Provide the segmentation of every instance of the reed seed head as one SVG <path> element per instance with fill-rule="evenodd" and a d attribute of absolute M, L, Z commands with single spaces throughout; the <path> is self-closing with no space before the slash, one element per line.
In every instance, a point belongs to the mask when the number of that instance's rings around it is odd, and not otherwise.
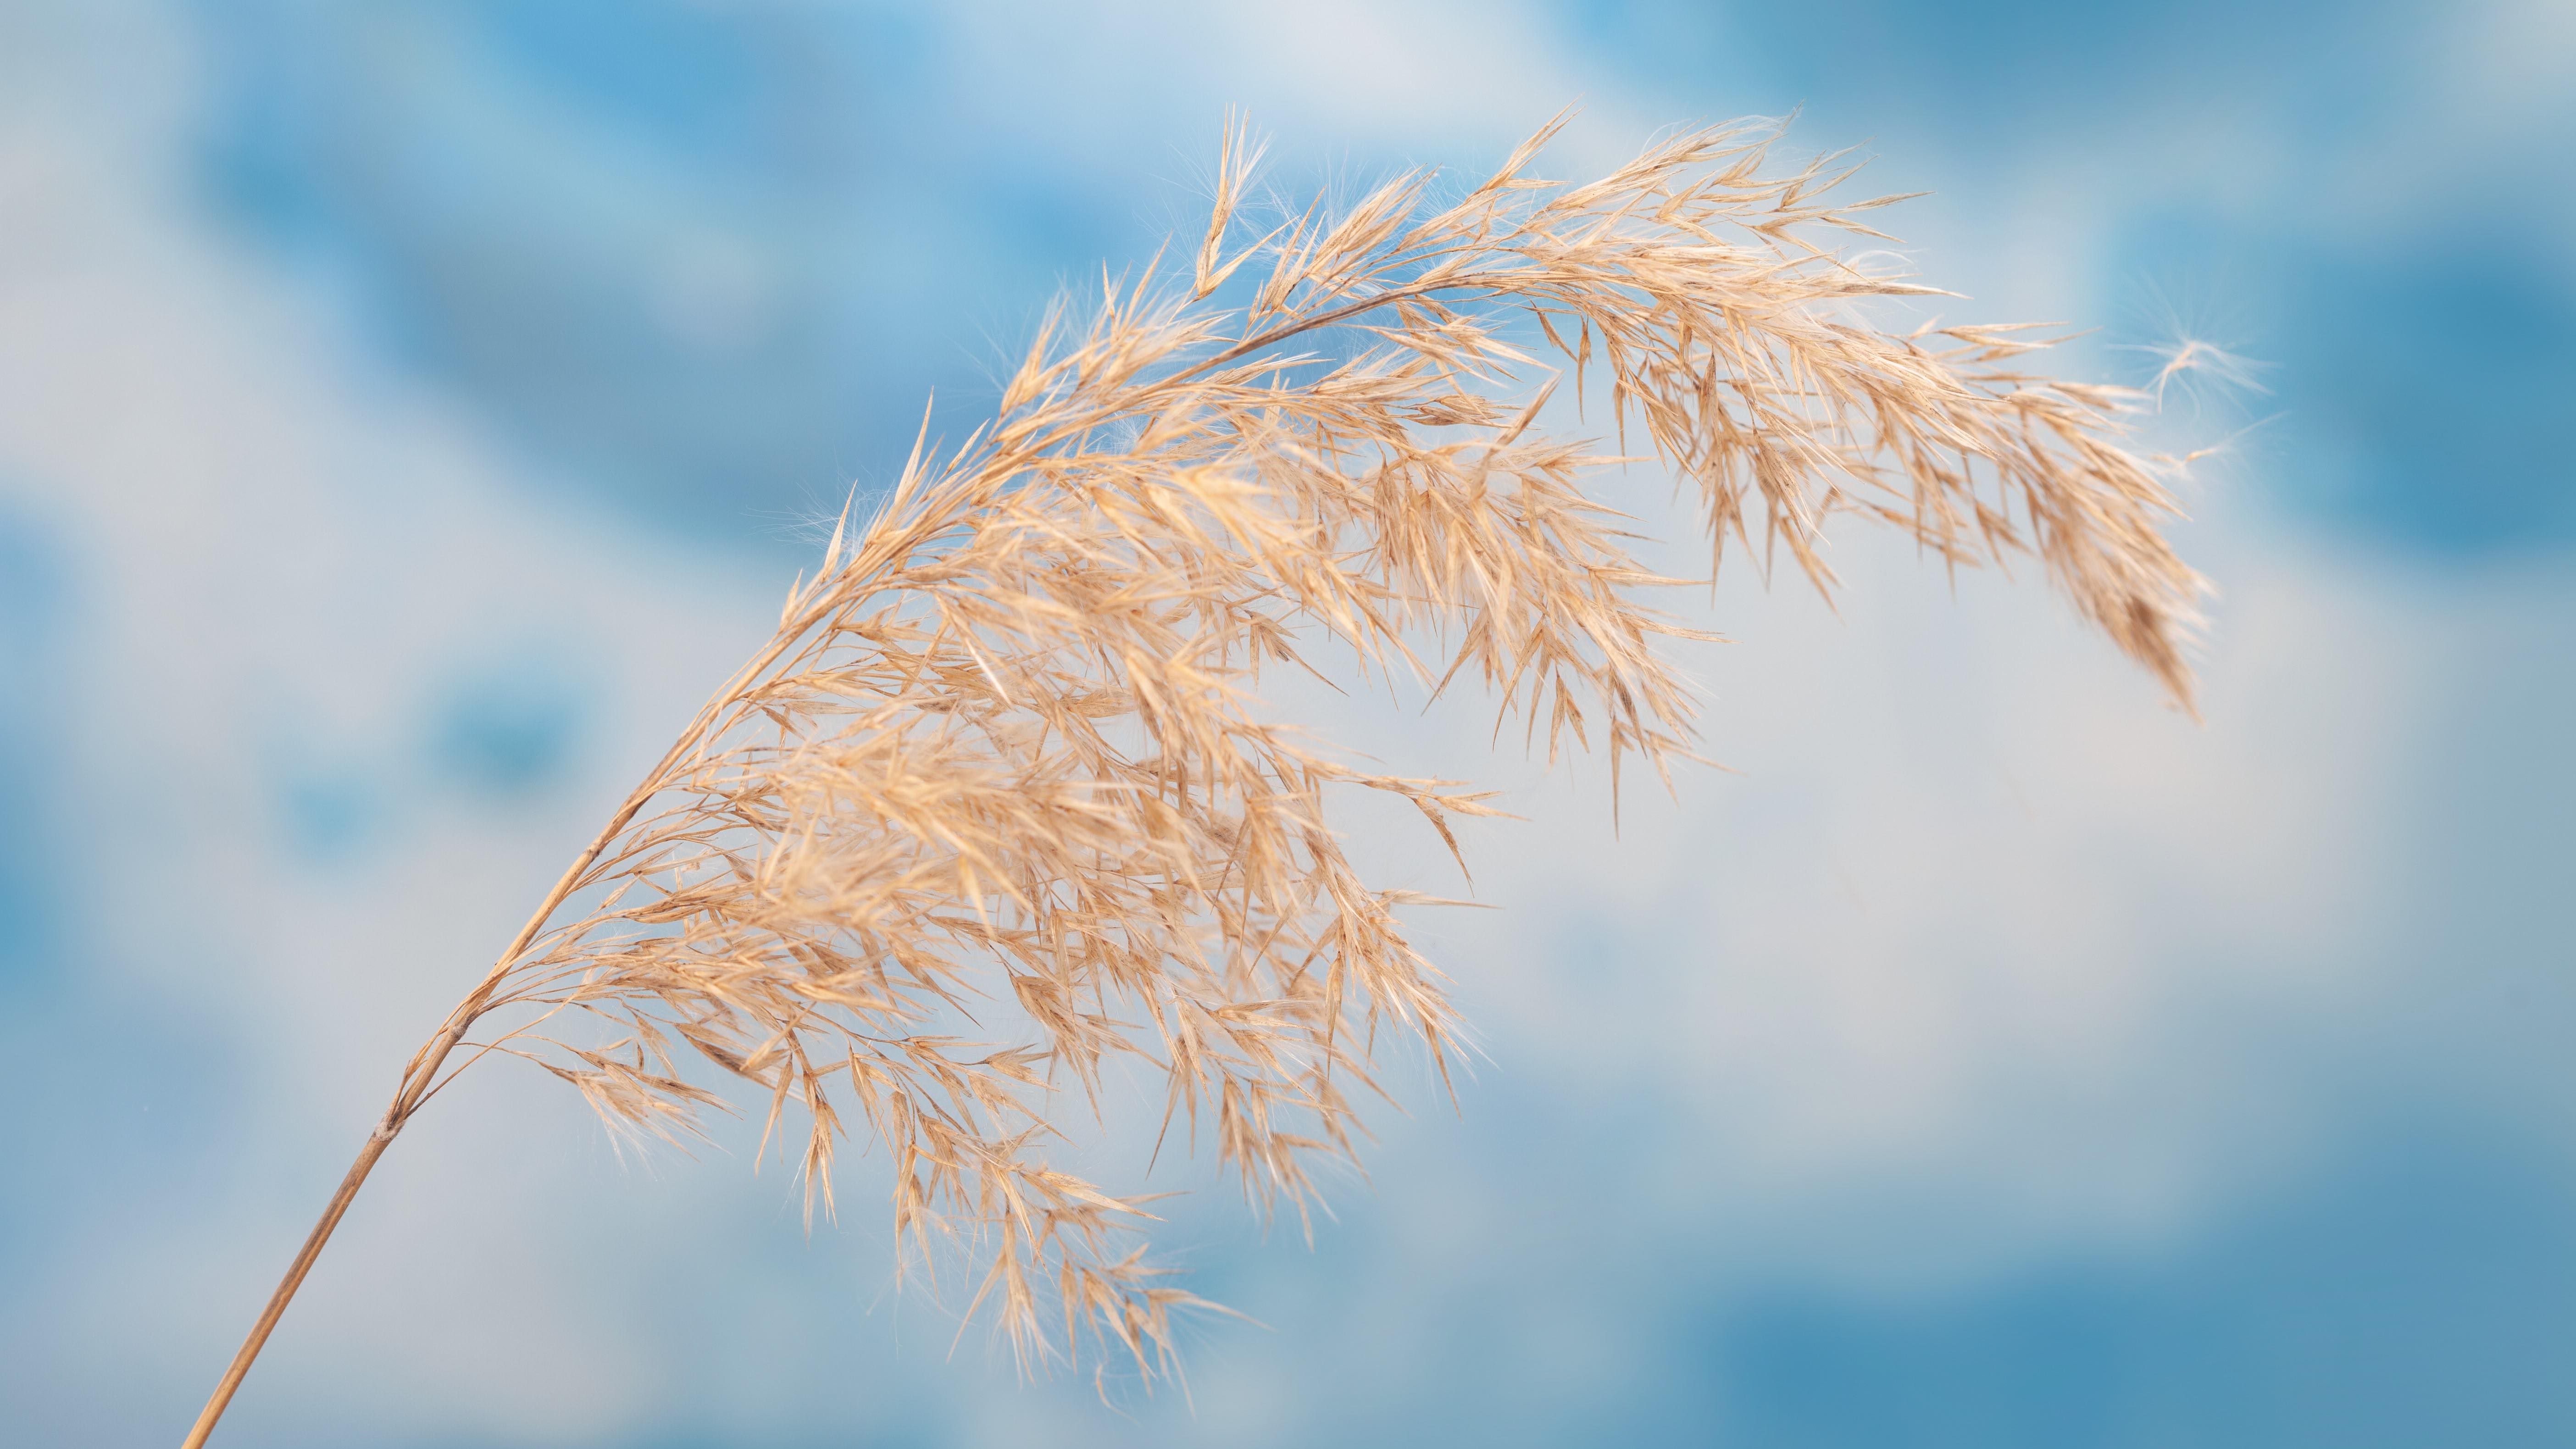
<path fill-rule="evenodd" d="M 2161 536 L 2172 501 L 2121 431 L 2136 394 L 2022 372 L 2043 334 L 2010 326 L 1876 330 L 1853 305 L 1927 291 L 1841 258 L 1881 199 L 1842 202 L 1838 160 L 1775 168 L 1760 124 L 1675 134 L 1607 177 L 1573 186 L 1529 174 L 1552 124 L 1481 184 L 1437 200 L 1431 175 L 1399 175 L 1336 217 L 1314 208 L 1264 232 L 1241 222 L 1254 148 L 1229 125 L 1211 218 L 1183 280 L 1151 271 L 1050 312 L 987 424 L 954 449 L 921 443 L 887 497 L 837 530 L 816 574 L 787 597 L 777 633 L 691 724 L 576 881 L 566 909 L 499 968 L 469 1020 L 508 1008 L 521 1024 L 479 1046 L 539 1061 L 619 1127 L 670 1136 L 719 1098 L 682 1074 L 697 1055 L 765 1090 L 772 1133 L 797 1109 L 808 1203 L 830 1204 L 834 1152 L 854 1132 L 890 1149 L 897 1235 L 934 1263 L 954 1238 L 978 1255 L 969 1317 L 988 1304 L 1029 1360 L 1113 1346 L 1149 1379 L 1170 1367 L 1172 1311 L 1195 1303 L 1141 1257 L 1142 1203 L 1050 1166 L 1051 1123 L 1123 1058 L 1163 1083 L 1165 1132 L 1209 1139 L 1258 1204 L 1306 1211 L 1320 1160 L 1349 1156 L 1379 1030 L 1409 1032 L 1445 1067 L 1458 1030 L 1438 975 L 1407 941 L 1400 894 L 1360 880 L 1330 828 L 1332 798 L 1354 788 L 1409 801 L 1453 853 L 1452 818 L 1494 811 L 1457 782 L 1376 775 L 1264 713 L 1255 688 L 1265 664 L 1412 674 L 1447 692 L 1479 690 L 1532 741 L 1665 770 L 1693 741 L 1693 698 L 1661 642 L 1695 635 L 1646 603 L 1669 580 L 1630 558 L 1628 523 L 1584 491 L 1614 457 L 1539 427 L 1558 379 L 1604 402 L 1623 454 L 1637 437 L 1697 495 L 1714 568 L 1730 545 L 1781 553 L 1828 593 L 1823 531 L 1844 512 L 1899 527 L 1953 566 L 2032 555 L 2075 608 L 2189 705 L 2184 646 L 2202 585 Z M 1021 1037 L 975 1043 L 937 1029 L 980 1012 L 1008 1017 Z"/>

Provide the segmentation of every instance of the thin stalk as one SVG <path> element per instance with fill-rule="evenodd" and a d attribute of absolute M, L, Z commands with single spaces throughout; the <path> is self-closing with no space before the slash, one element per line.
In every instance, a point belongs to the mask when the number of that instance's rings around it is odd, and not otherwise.
<path fill-rule="evenodd" d="M 453 1010 L 439 1032 L 408 1064 L 401 1086 L 206 1403 L 181 1449 L 201 1449 L 375 1164 L 434 1088 L 442 1064 L 478 1018 L 493 1006 L 492 993 L 619 832 L 663 786 L 674 763 L 702 740 L 726 701 L 777 659 L 794 636 L 779 639 L 734 677 L 700 713 L 583 852 L 570 865 L 474 990 Z"/>
<path fill-rule="evenodd" d="M 390 1110 L 372 1133 L 214 1391 L 185 1440 L 183 1449 L 201 1449 L 272 1331 L 364 1181 L 399 1129 Z"/>
<path fill-rule="evenodd" d="M 402 1086 L 373 1131 L 202 1410 L 182 1448 L 201 1449 L 374 1165 L 420 1106 L 448 1055 L 488 1004 L 488 995 L 506 968 L 568 894 L 575 879 L 591 863 L 634 807 L 630 805 L 573 866 L 503 955 L 493 972 L 451 1013 L 449 1020 L 407 1069 Z"/>

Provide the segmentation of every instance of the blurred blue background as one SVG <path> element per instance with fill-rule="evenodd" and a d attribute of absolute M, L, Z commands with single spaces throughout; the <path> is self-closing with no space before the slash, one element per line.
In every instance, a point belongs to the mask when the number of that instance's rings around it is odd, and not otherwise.
<path fill-rule="evenodd" d="M 0 1439 L 81 1445 L 173 1442 L 321 1204 L 408 1053 L 704 690 L 747 649 L 844 493 L 892 474 L 931 391 L 961 432 L 1056 287 L 1143 258 L 1202 203 L 1223 108 L 1251 109 L 1282 195 L 1352 190 L 1398 164 L 1489 165 L 1565 103 L 1586 103 L 1550 174 L 1597 172 L 1668 124 L 1800 110 L 1791 149 L 1865 148 L 1910 262 L 1979 318 L 2098 326 L 2048 365 L 2138 384 L 2187 338 L 2261 361 L 2236 383 L 2185 374 L 2150 425 L 2157 446 L 2196 449 L 2184 546 L 2217 581 L 2204 726 L 2178 718 L 2028 582 L 1942 581 L 1889 541 L 1847 536 L 1843 614 L 1733 578 L 1716 598 L 1710 750 L 1736 770 L 1629 800 L 1625 825 L 1459 726 L 1357 723 L 1373 749 L 1504 782 L 1530 823 L 1478 835 L 1480 913 L 1426 925 L 1486 1051 L 1456 1113 L 1393 1114 L 1311 1247 L 1200 1191 L 1156 1238 L 1200 1290 L 1263 1321 L 1195 1328 L 1190 1396 L 1095 1395 L 1086 1370 L 1025 1388 L 940 1295 L 892 1290 L 873 1161 L 849 1168 L 842 1227 L 803 1237 L 791 1187 L 728 1129 L 717 1151 L 624 1164 L 555 1084 L 487 1066 L 402 1140 L 251 1378 L 220 1441 L 297 1445 L 1706 1444 L 1761 1446 L 2559 1445 L 2576 1440 L 2576 1100 L 2567 927 L 2576 822 L 2576 10 L 2559 0 L 2393 5 L 1718 3 L 878 4 L 738 0 L 14 0 L 0 14 L 0 1173 Z M 1387 849 L 1393 883 L 1456 890 L 1417 849 Z"/>

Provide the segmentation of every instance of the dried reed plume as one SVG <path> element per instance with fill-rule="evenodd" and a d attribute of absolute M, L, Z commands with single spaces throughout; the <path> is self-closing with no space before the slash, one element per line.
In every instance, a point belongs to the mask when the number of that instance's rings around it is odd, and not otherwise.
<path fill-rule="evenodd" d="M 1197 1301 L 1160 1281 L 1129 1240 L 1141 1203 L 1048 1165 L 1050 1094 L 1098 1095 L 1108 1063 L 1134 1057 L 1162 1075 L 1165 1131 L 1205 1128 L 1258 1204 L 1307 1203 L 1317 1160 L 1347 1154 L 1378 1028 L 1416 1033 L 1444 1068 L 1455 1030 L 1437 975 L 1407 942 L 1396 893 L 1360 881 L 1328 825 L 1327 796 L 1352 786 L 1409 800 L 1454 852 L 1449 817 L 1492 813 L 1452 783 L 1369 774 L 1265 717 L 1253 692 L 1262 665 L 1323 663 L 1481 686 L 1554 756 L 1569 744 L 1662 769 L 1693 737 L 1691 692 L 1655 641 L 1693 635 L 1640 601 L 1667 580 L 1631 562 L 1620 518 L 1583 492 L 1606 458 L 1535 427 L 1553 383 L 1505 395 L 1548 351 L 1699 493 L 1714 561 L 1730 541 L 1786 553 L 1822 589 L 1821 531 L 1842 510 L 1893 523 L 1952 565 L 2032 554 L 2077 609 L 2189 704 L 2180 645 L 2200 584 L 2158 532 L 2173 507 L 2147 463 L 2118 444 L 2131 393 L 2026 376 L 2013 363 L 2040 342 L 2011 326 L 1883 332 L 1851 319 L 1853 302 L 1926 292 L 1851 266 L 1816 237 L 1881 235 L 1853 218 L 1891 198 L 1837 205 L 1835 157 L 1774 174 L 1767 126 L 1677 134 L 1601 181 L 1572 186 L 1525 175 L 1553 124 L 1482 184 L 1442 203 L 1428 174 L 1399 176 L 1335 218 L 1314 207 L 1249 240 L 1237 223 L 1255 153 L 1231 126 L 1190 280 L 1106 282 L 1095 310 L 1050 313 L 987 423 L 954 450 L 920 445 L 874 514 L 836 530 L 816 575 L 790 591 L 777 631 L 695 717 L 426 1046 L 188 1442 L 200 1443 L 377 1156 L 454 1072 L 495 1051 L 529 1059 L 580 1091 L 613 1127 L 669 1136 L 719 1098 L 682 1074 L 694 1053 L 766 1092 L 770 1130 L 800 1108 L 808 1212 L 853 1121 L 891 1150 L 897 1237 L 930 1254 L 954 1234 L 980 1254 L 968 1317 L 989 1303 L 1023 1354 L 1070 1354 L 1086 1332 L 1151 1376 L 1169 1365 L 1171 1310 Z M 1026 1022 L 1026 1040 L 971 1045 L 934 1029 L 983 1000 Z M 602 1046 L 540 1032 L 581 1016 L 610 1024 Z M 522 1024 L 477 1043 L 467 1033 L 505 1009 Z"/>

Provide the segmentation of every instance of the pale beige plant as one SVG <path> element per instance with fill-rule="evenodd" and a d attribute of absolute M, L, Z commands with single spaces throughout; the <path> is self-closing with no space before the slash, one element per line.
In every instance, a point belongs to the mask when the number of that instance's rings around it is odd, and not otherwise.
<path fill-rule="evenodd" d="M 396 1098 L 189 1441 L 199 1443 L 379 1153 L 454 1072 L 495 1051 L 528 1058 L 581 1091 L 612 1125 L 669 1136 L 718 1097 L 683 1076 L 689 1056 L 759 1084 L 772 1130 L 797 1109 L 809 1208 L 853 1128 L 890 1149 L 897 1235 L 933 1259 L 955 1233 L 981 1254 L 967 1316 L 990 1304 L 1024 1353 L 1070 1353 L 1087 1328 L 1151 1375 L 1166 1365 L 1177 1304 L 1133 1239 L 1141 1202 L 1049 1165 L 1057 1099 L 1099 1096 L 1104 1066 L 1131 1058 L 1164 1082 L 1164 1130 L 1211 1136 L 1256 1202 L 1306 1205 L 1317 1160 L 1347 1155 L 1379 1030 L 1412 1033 L 1444 1064 L 1456 1031 L 1437 973 L 1407 942 L 1397 893 L 1361 881 L 1328 823 L 1335 791 L 1370 789 L 1410 802 L 1454 852 L 1449 817 L 1492 813 L 1454 783 L 1371 774 L 1266 715 L 1254 690 L 1264 664 L 1381 671 L 1482 688 L 1550 753 L 1572 745 L 1662 769 L 1692 741 L 1692 695 L 1657 641 L 1692 634 L 1642 602 L 1667 580 L 1631 561 L 1622 520 L 1583 491 L 1610 458 L 1541 432 L 1543 354 L 1697 492 L 1714 563 L 1730 541 L 1786 554 L 1828 590 L 1821 535 L 1838 511 L 1893 523 L 1953 566 L 2031 554 L 2079 611 L 2189 703 L 2181 644 L 2200 585 L 2159 532 L 2173 506 L 2150 465 L 2119 442 L 2132 394 L 2021 373 L 2034 334 L 2006 326 L 1877 331 L 1853 304 L 1926 291 L 1847 264 L 1832 245 L 1883 199 L 1838 205 L 1832 158 L 1774 173 L 1766 126 L 1676 134 L 1601 181 L 1571 186 L 1526 175 L 1552 125 L 1479 186 L 1436 203 L 1433 176 L 1399 176 L 1334 218 L 1312 208 L 1254 236 L 1239 224 L 1254 154 L 1231 128 L 1190 279 L 1107 283 L 1093 310 L 1052 313 L 1002 392 L 998 416 L 953 450 L 921 446 L 871 516 L 846 520 L 769 640 L 692 721 L 405 1072 Z M 1025 1036 L 972 1045 L 936 1028 L 997 1007 Z"/>

